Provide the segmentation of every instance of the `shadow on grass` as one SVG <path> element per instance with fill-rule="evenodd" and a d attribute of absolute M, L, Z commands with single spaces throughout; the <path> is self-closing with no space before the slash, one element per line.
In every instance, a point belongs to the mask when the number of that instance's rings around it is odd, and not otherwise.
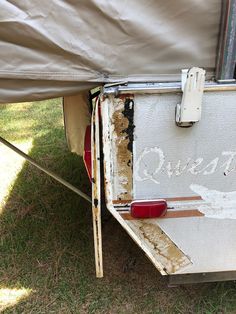
<path fill-rule="evenodd" d="M 4 313 L 182 313 L 222 313 L 235 308 L 235 283 L 224 283 L 189 286 L 168 289 L 166 278 L 162 278 L 144 255 L 115 220 L 111 218 L 103 223 L 104 279 L 95 279 L 93 247 L 92 221 L 90 205 L 85 201 L 36 169 L 26 163 L 19 175 L 10 194 L 3 212 L 0 217 L 1 221 L 0 271 L 1 285 L 7 288 L 24 288 L 32 289 L 32 293 L 21 302 L 12 307 L 7 308 Z M 63 130 L 59 127 L 50 130 L 34 140 L 30 155 L 45 166 L 54 171 L 85 192 L 89 194 L 91 189 L 81 158 L 68 152 L 64 139 Z"/>

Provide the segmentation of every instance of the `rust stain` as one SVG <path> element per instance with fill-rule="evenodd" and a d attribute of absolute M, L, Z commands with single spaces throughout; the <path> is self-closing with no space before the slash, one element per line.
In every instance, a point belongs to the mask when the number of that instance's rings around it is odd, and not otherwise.
<path fill-rule="evenodd" d="M 133 201 L 129 199 L 124 199 L 126 200 L 112 200 L 112 202 L 114 205 L 129 204 Z"/>
<path fill-rule="evenodd" d="M 172 274 L 181 268 L 191 264 L 191 262 L 189 259 L 176 245 L 162 230 L 158 225 L 150 223 L 146 220 L 139 221 L 138 219 L 134 221 L 130 221 L 129 224 L 131 227 L 136 229 L 136 232 L 143 242 L 156 254 L 156 258 L 159 263 L 163 266 L 163 270 L 168 274 Z"/>
<path fill-rule="evenodd" d="M 133 99 L 133 96 L 135 95 L 127 93 L 125 94 L 120 94 L 119 97 L 121 99 L 124 101 L 128 98 Z"/>
<path fill-rule="evenodd" d="M 115 140 L 115 144 L 117 151 L 117 173 L 115 175 L 119 177 L 119 181 L 122 189 L 121 193 L 118 195 L 118 199 L 123 201 L 132 198 L 132 168 L 133 164 L 132 147 L 132 136 L 131 132 L 134 132 L 130 128 L 130 120 L 125 110 L 125 106 L 127 106 L 127 101 L 133 101 L 130 95 L 125 97 L 123 94 L 122 98 L 118 98 L 114 99 L 114 112 L 112 116 L 112 121 L 114 126 Z"/>

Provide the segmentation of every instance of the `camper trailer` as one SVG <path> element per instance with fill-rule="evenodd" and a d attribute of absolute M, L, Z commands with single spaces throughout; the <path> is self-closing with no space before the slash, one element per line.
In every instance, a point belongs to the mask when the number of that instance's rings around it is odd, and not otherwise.
<path fill-rule="evenodd" d="M 0 103 L 39 100 L 62 96 L 63 100 L 66 136 L 70 151 L 84 156 L 84 160 L 92 186 L 91 198 L 30 158 L 1 137 L 1 142 L 7 145 L 76 193 L 90 201 L 93 215 L 95 265 L 97 277 L 103 277 L 102 238 L 102 211 L 108 210 L 136 243 L 163 276 L 168 276 L 171 284 L 229 280 L 236 280 L 236 73 L 236 0 L 184 0 L 176 1 L 146 0 L 125 2 L 96 0 L 92 1 L 55 1 L 38 0 L 33 2 L 24 1 L 4 2 L 0 3 L 0 37 L 1 41 L 0 58 Z"/>

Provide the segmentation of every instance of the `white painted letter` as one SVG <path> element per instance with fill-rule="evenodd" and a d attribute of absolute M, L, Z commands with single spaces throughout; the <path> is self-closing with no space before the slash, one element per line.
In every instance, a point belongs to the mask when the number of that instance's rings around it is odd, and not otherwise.
<path fill-rule="evenodd" d="M 229 156 L 229 159 L 220 167 L 225 167 L 224 173 L 226 176 L 231 172 L 235 170 L 235 167 L 234 167 L 230 169 L 230 167 L 233 161 L 235 156 L 236 156 L 236 152 L 222 152 L 222 155 L 225 156 Z"/>
<path fill-rule="evenodd" d="M 138 158 L 134 166 L 134 171 L 135 179 L 138 181 L 143 181 L 150 180 L 157 184 L 161 184 L 160 183 L 155 177 L 161 169 L 164 163 L 165 159 L 163 151 L 159 148 L 157 147 L 153 147 L 151 148 L 145 148 Z M 152 164 L 156 165 L 152 160 L 154 160 L 157 158 L 157 167 L 153 169 L 151 169 Z M 148 156 L 150 158 L 153 153 L 154 153 L 155 158 L 151 160 L 148 160 Z M 142 172 L 144 176 L 141 176 L 140 172 Z M 148 162 L 144 162 L 146 158 Z M 145 168 L 143 169 L 140 168 Z"/>

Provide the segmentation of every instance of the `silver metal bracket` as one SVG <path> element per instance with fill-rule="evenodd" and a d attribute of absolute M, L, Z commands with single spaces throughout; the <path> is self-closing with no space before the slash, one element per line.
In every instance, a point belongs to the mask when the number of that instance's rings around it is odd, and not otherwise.
<path fill-rule="evenodd" d="M 102 92 L 104 96 L 107 96 L 105 92 L 103 92 L 107 89 L 113 89 L 114 91 L 114 95 L 117 96 L 119 95 L 119 87 L 123 86 L 127 86 L 128 84 L 128 82 L 126 81 L 120 81 L 122 82 L 117 82 L 105 84 L 103 87 L 103 91 Z"/>
<path fill-rule="evenodd" d="M 176 124 L 181 127 L 190 127 L 196 122 L 200 121 L 201 115 L 202 100 L 205 82 L 205 69 L 194 67 L 188 70 L 182 70 L 182 88 L 183 94 L 181 104 L 177 104 L 176 109 Z"/>

